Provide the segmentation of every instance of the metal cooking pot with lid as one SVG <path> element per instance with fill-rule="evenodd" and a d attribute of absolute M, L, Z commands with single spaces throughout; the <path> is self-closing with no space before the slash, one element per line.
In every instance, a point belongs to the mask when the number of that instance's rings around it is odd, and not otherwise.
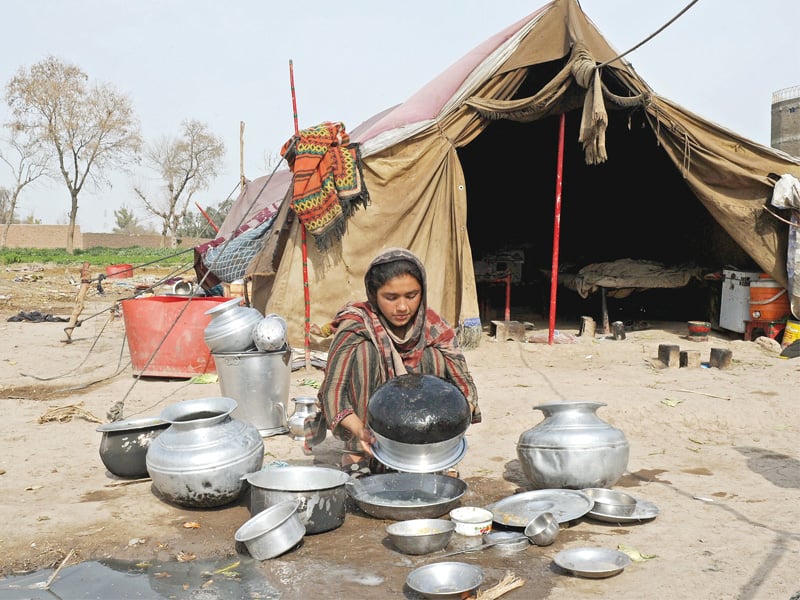
<path fill-rule="evenodd" d="M 368 404 L 368 423 L 373 432 L 389 440 L 410 444 L 429 444 L 451 440 L 464 434 L 470 423 L 470 410 L 465 397 L 457 387 L 442 378 L 432 375 L 407 374 L 390 379 L 378 388 L 371 397 Z"/>

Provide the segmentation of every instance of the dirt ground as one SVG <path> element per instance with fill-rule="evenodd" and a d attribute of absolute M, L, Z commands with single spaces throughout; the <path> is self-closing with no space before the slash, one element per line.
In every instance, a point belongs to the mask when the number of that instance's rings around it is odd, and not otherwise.
<path fill-rule="evenodd" d="M 575 400 L 603 402 L 596 414 L 625 433 L 631 448 L 628 470 L 614 487 L 656 504 L 660 514 L 652 521 L 616 525 L 582 517 L 564 525 L 555 544 L 505 556 L 492 549 L 449 558 L 483 567 L 482 594 L 510 573 L 525 582 L 502 596 L 511 599 L 634 598 L 758 599 L 800 597 L 796 566 L 800 553 L 800 467 L 798 455 L 800 359 L 781 359 L 773 345 L 714 330 L 705 343 L 687 339 L 685 322 L 651 322 L 647 329 L 628 332 L 625 340 L 577 336 L 577 323 L 558 323 L 564 344 L 499 341 L 485 333 L 478 348 L 466 352 L 479 392 L 484 421 L 467 430 L 468 451 L 458 467 L 469 488 L 461 504 L 483 506 L 529 489 L 515 450 L 520 435 L 543 420 L 537 404 Z M 136 273 L 133 280 L 105 280 L 103 296 L 92 287 L 71 343 L 65 343 L 64 322 L 6 321 L 23 310 L 69 318 L 78 292 L 78 274 L 56 268 L 22 265 L 0 272 L 0 433 L 3 441 L 0 468 L 0 597 L 4 581 L 41 568 L 49 573 L 68 556 L 61 578 L 83 562 L 112 559 L 152 566 L 167 579 L 170 566 L 187 560 L 254 563 L 274 593 L 240 597 L 303 598 L 311 597 L 416 598 L 404 582 L 412 568 L 437 561 L 437 555 L 409 556 L 396 552 L 385 537 L 386 521 L 369 517 L 350 504 L 344 525 L 330 532 L 306 536 L 298 548 L 278 558 L 258 563 L 237 552 L 232 534 L 249 516 L 245 499 L 218 509 L 188 509 L 160 501 L 150 482 L 129 483 L 108 473 L 100 461 L 98 424 L 114 403 L 124 398 L 124 417 L 156 416 L 171 402 L 220 394 L 218 383 L 191 383 L 188 379 L 134 378 L 128 360 L 123 320 L 111 317 L 114 300 L 128 297 L 136 285 L 159 279 L 158 271 Z M 562 550 L 583 545 L 624 550 L 642 555 L 620 574 L 606 579 L 577 578 L 555 567 L 553 557 Z M 313 457 L 304 455 L 300 443 L 283 434 L 265 438 L 265 463 L 332 464 L 338 460 L 339 446 L 330 437 Z M 657 358 L 660 343 L 699 351 L 706 362 L 713 347 L 732 350 L 730 368 L 666 368 Z M 320 369 L 294 371 L 289 397 L 315 394 L 307 380 L 322 380 Z M 158 597 L 215 597 L 213 581 L 199 588 L 185 583 Z M 546 323 L 534 320 L 535 333 L 546 340 Z M 60 408 L 71 418 L 48 419 Z M 456 536 L 448 550 L 468 544 Z"/>

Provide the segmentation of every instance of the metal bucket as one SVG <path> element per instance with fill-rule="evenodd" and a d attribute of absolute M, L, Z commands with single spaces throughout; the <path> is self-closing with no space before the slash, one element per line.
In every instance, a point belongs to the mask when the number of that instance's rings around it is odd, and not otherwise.
<path fill-rule="evenodd" d="M 291 348 L 283 351 L 273 352 L 250 351 L 246 352 L 229 352 L 212 353 L 215 363 L 222 395 L 235 399 L 239 404 L 232 414 L 233 417 L 250 423 L 255 426 L 264 437 L 287 432 L 287 406 L 289 393 L 291 370 Z"/>

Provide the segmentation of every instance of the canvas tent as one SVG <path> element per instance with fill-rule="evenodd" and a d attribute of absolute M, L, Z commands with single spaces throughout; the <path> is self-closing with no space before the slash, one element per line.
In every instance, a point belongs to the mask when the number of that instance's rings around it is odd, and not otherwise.
<path fill-rule="evenodd" d="M 350 132 L 352 140 L 361 144 L 364 176 L 372 204 L 354 214 L 339 245 L 323 254 L 309 241 L 306 267 L 310 293 L 310 321 L 319 324 L 329 321 L 346 300 L 363 298 L 363 274 L 370 260 L 384 247 L 405 246 L 422 258 L 428 271 L 430 303 L 463 332 L 481 325 L 475 266 L 480 257 L 512 248 L 523 248 L 525 283 L 542 285 L 541 274 L 551 268 L 559 115 L 566 114 L 559 256 L 564 265 L 584 265 L 625 258 L 660 261 L 672 265 L 690 263 L 715 268 L 756 266 L 786 286 L 787 225 L 765 211 L 774 182 L 770 174 L 800 176 L 800 162 L 787 155 L 748 140 L 698 116 L 653 91 L 623 57 L 606 41 L 575 0 L 555 0 L 483 42 L 404 102 L 371 118 Z M 246 272 L 253 285 L 252 305 L 287 318 L 291 344 L 302 347 L 305 317 L 300 226 L 286 202 L 292 174 L 286 170 L 248 182 L 219 232 L 229 238 L 238 224 L 262 210 L 274 215 L 274 224 Z"/>

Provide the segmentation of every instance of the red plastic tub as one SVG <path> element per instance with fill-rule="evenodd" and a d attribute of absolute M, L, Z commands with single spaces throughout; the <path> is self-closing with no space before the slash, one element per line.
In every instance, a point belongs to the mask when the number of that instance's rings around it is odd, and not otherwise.
<path fill-rule="evenodd" d="M 107 278 L 131 278 L 133 275 L 133 266 L 130 264 L 117 264 L 113 265 L 108 265 L 105 269 Z"/>
<path fill-rule="evenodd" d="M 215 373 L 216 369 L 210 350 L 204 340 L 204 331 L 212 317 L 204 314 L 207 310 L 231 299 L 225 297 L 191 298 L 176 296 L 152 296 L 121 301 L 122 312 L 134 375 L 161 377 L 189 378 L 201 373 Z"/>

